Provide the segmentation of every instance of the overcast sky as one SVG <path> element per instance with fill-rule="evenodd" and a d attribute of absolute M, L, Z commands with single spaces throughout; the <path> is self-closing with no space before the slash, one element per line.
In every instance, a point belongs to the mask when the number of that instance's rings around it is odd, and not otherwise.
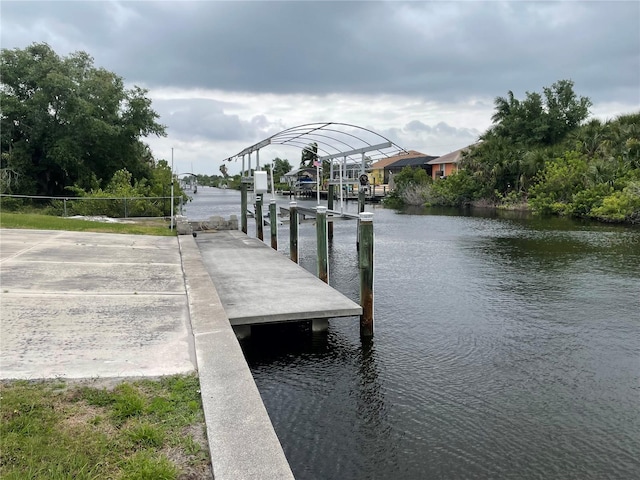
<path fill-rule="evenodd" d="M 173 146 L 176 171 L 216 174 L 223 159 L 281 130 L 301 124 L 323 121 L 349 123 L 372 129 L 405 148 L 439 156 L 472 143 L 490 126 L 494 99 L 512 90 L 518 99 L 562 79 L 573 79 L 575 93 L 592 99 L 591 115 L 604 119 L 640 110 L 640 1 L 505 2 L 493 1 L 422 2 L 204 1 L 51 1 L 41 2 L 1 0 L 0 41 L 2 48 L 23 48 L 34 42 L 47 42 L 60 56 L 81 50 L 93 55 L 96 65 L 121 75 L 128 84 L 147 88 L 161 122 L 167 126 L 168 137 L 147 139 L 156 157 L 170 159 Z M 297 165 L 301 152 L 271 145 L 259 153 L 263 163 L 279 155 Z M 240 170 L 239 162 L 228 165 L 233 174 Z"/>

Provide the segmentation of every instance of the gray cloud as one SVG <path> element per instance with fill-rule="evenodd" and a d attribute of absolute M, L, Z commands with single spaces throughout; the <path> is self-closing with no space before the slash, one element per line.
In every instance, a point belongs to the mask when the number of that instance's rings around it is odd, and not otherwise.
<path fill-rule="evenodd" d="M 227 141 L 242 141 L 250 143 L 259 141 L 283 129 L 282 125 L 276 122 L 271 122 L 263 115 L 256 115 L 248 121 L 242 120 L 238 115 L 225 113 L 225 107 L 229 107 L 228 103 L 205 99 L 156 99 L 153 103 L 154 109 L 159 113 L 162 122 L 166 124 L 170 135 L 177 135 L 184 139 L 196 140 Z"/>
<path fill-rule="evenodd" d="M 23 48 L 34 42 L 47 42 L 62 56 L 82 49 L 94 57 L 97 65 L 121 75 L 129 83 L 149 88 L 154 108 L 168 127 L 169 139 L 148 139 L 158 156 L 165 158 L 174 146 L 186 162 L 198 164 L 200 158 L 223 158 L 295 124 L 319 121 L 342 121 L 366 126 L 403 147 L 438 156 L 474 142 L 490 122 L 494 98 L 512 90 L 518 99 L 560 79 L 573 79 L 577 94 L 590 97 L 599 113 L 626 113 L 640 108 L 640 2 L 514 2 L 377 2 L 105 1 L 1 1 L 0 6 L 0 45 L 4 48 Z"/>
<path fill-rule="evenodd" d="M 400 146 L 411 146 L 410 148 L 426 154 L 435 155 L 441 155 L 476 142 L 481 133 L 479 130 L 468 128 L 457 128 L 444 122 L 439 122 L 433 125 L 429 125 L 419 121 L 414 121 L 407 123 L 403 128 L 390 128 L 379 132 Z"/>
<path fill-rule="evenodd" d="M 166 86 L 274 93 L 310 93 L 417 94 L 433 100 L 455 100 L 478 96 L 504 95 L 509 88 L 515 92 L 537 91 L 561 78 L 574 79 L 577 91 L 598 101 L 640 101 L 638 90 L 640 83 L 640 5 L 636 2 L 446 2 L 112 2 L 3 2 L 2 8 L 2 46 L 23 46 L 33 41 L 51 41 L 53 48 L 84 49 L 129 81 L 152 87 Z"/>

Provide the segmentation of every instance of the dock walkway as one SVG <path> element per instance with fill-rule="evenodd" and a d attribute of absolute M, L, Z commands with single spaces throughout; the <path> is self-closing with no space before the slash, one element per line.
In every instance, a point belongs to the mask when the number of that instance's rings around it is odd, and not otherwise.
<path fill-rule="evenodd" d="M 196 239 L 205 266 L 214 284 L 226 313 L 232 326 L 334 318 L 360 315 L 363 311 L 360 306 L 317 278 L 282 254 L 277 252 L 258 239 L 252 238 L 239 231 L 220 231 L 200 234 Z"/>

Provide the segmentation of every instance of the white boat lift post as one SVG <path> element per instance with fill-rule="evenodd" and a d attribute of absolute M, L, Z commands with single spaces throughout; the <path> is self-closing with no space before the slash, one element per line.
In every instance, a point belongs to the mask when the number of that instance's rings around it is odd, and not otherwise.
<path fill-rule="evenodd" d="M 343 180 L 346 176 L 346 169 L 347 157 L 353 155 L 361 154 L 361 164 L 360 168 L 361 174 L 366 174 L 366 157 L 365 153 L 370 151 L 381 150 L 392 146 L 392 142 L 388 141 L 375 145 L 370 145 L 366 147 L 351 150 L 334 154 L 318 157 L 318 162 L 323 162 L 327 160 L 331 161 L 336 158 L 342 157 L 342 164 L 339 168 L 340 175 L 339 179 L 340 189 L 340 213 L 344 214 L 344 203 Z M 330 181 L 333 181 L 333 163 L 331 163 L 332 173 L 330 177 Z"/>
<path fill-rule="evenodd" d="M 319 207 L 320 203 L 320 161 L 316 159 L 315 161 L 316 171 L 316 180 L 317 204 Z"/>
<path fill-rule="evenodd" d="M 346 156 L 344 156 L 342 164 L 340 167 L 340 213 L 343 214 L 344 212 L 344 200 L 343 181 L 344 171 L 346 167 Z"/>

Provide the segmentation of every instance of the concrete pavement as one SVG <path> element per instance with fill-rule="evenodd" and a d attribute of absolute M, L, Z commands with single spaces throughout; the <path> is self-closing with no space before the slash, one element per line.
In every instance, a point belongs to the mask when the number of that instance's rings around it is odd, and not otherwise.
<path fill-rule="evenodd" d="M 189 317 L 188 300 L 184 284 L 180 254 L 175 237 L 166 237 L 72 232 L 2 229 L 0 233 L 0 375 L 4 378 L 32 379 L 61 377 L 76 378 L 151 376 L 185 373 L 195 371 L 195 355 Z"/>
<path fill-rule="evenodd" d="M 13 379 L 124 377 L 168 375 L 198 371 L 214 475 L 216 479 L 293 479 L 292 474 L 254 381 L 193 237 L 164 237 L 94 233 L 1 229 L 0 234 L 0 378 Z"/>

